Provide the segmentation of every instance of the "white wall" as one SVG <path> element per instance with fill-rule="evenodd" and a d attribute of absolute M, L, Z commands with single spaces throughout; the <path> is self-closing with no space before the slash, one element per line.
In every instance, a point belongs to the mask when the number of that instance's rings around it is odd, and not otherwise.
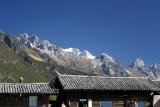
<path fill-rule="evenodd" d="M 160 95 L 154 95 L 153 100 L 153 107 L 160 107 Z"/>

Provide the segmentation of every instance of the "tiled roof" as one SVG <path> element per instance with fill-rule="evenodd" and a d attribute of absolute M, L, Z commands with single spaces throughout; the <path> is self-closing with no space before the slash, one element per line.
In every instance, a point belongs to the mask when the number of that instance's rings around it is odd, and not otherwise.
<path fill-rule="evenodd" d="M 47 83 L 0 83 L 0 95 L 1 93 L 8 94 L 54 94 L 56 93 L 56 89 L 55 88 L 51 88 L 49 84 Z"/>
<path fill-rule="evenodd" d="M 113 77 L 95 76 L 89 76 L 71 75 L 65 75 L 59 74 L 58 76 L 58 80 L 59 80 L 61 85 L 64 90 L 103 90 L 103 91 L 107 90 L 111 90 L 130 91 L 130 90 L 133 91 L 139 90 L 140 91 L 156 91 L 160 90 L 160 88 L 156 85 L 150 80 L 146 77 Z"/>
<path fill-rule="evenodd" d="M 160 87 L 160 80 L 152 80 L 153 83 Z"/>

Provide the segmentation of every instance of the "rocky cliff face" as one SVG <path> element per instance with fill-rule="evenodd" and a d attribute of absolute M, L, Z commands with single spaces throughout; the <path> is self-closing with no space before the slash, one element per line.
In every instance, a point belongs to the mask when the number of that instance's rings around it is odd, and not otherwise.
<path fill-rule="evenodd" d="M 153 78 L 159 79 L 160 77 L 160 64 L 154 64 L 146 65 L 142 59 L 138 58 L 127 68 L 130 70 L 130 71 L 138 75 L 143 76 L 149 76 Z"/>
<path fill-rule="evenodd" d="M 76 48 L 69 48 L 65 49 L 57 46 L 58 45 L 53 44 L 46 40 L 40 40 L 37 36 L 33 35 L 34 36 L 29 36 L 28 34 L 24 33 L 17 37 L 16 37 L 19 42 L 20 43 L 21 43 L 26 47 L 28 53 L 27 54 L 33 58 L 33 59 L 46 62 L 46 63 L 55 64 L 55 63 L 60 66 L 74 70 L 83 72 L 87 74 L 95 75 L 99 75 L 118 76 L 131 76 L 132 72 L 131 74 L 130 71 L 127 70 L 122 67 L 121 66 L 116 60 L 109 55 L 105 53 L 103 53 L 98 56 L 94 56 L 93 54 L 86 50 L 82 51 Z M 34 50 L 35 51 L 40 53 L 36 56 L 35 56 L 34 52 L 29 52 Z M 28 47 L 30 50 L 27 49 Z"/>

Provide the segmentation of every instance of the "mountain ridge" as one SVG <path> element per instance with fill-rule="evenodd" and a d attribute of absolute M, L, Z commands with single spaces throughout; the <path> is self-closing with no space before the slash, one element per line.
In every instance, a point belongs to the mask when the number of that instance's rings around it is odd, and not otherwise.
<path fill-rule="evenodd" d="M 132 62 L 130 66 L 126 67 L 124 67 L 114 58 L 106 53 L 101 53 L 100 55 L 96 56 L 89 52 L 90 51 L 84 50 L 82 51 L 76 48 L 67 48 L 65 49 L 54 44 L 49 42 L 48 40 L 41 40 L 38 36 L 34 35 L 31 36 L 26 33 L 21 34 L 16 36 L 12 36 L 4 32 L 0 32 L 0 45 L 3 46 L 7 46 L 7 47 L 12 49 L 17 56 L 21 58 L 23 63 L 28 65 L 32 68 L 36 68 L 36 71 L 32 71 L 42 74 L 46 74 L 44 75 L 49 79 L 54 78 L 55 72 L 55 70 L 59 70 L 62 73 L 70 74 L 74 74 L 79 75 L 77 74 L 90 75 L 97 75 L 116 76 L 114 77 L 120 76 L 124 77 L 133 76 L 150 76 L 156 79 L 160 79 L 160 64 L 156 64 L 146 65 L 143 60 L 139 58 Z M 38 66 L 41 65 L 41 68 Z M 1 65 L 0 68 L 1 70 Z"/>
<path fill-rule="evenodd" d="M 141 75 L 146 76 L 150 75 L 155 78 L 159 77 L 159 67 L 158 69 L 154 67 L 151 67 L 151 65 L 147 65 L 147 66 L 145 65 L 143 60 L 139 58 L 136 59 L 130 66 L 125 68 L 120 65 L 122 64 L 119 64 L 117 60 L 116 60 L 112 57 L 106 53 L 102 53 L 98 56 L 93 55 L 93 54 L 86 50 L 82 51 L 76 48 L 68 48 L 64 49 L 60 47 L 56 48 L 61 50 L 65 52 L 60 53 L 62 52 L 58 53 L 59 54 L 65 55 L 63 56 L 68 57 L 67 55 L 65 56 L 66 52 L 67 53 L 71 53 L 70 54 L 72 53 L 73 54 L 72 58 L 74 56 L 78 57 L 82 57 L 83 55 L 83 57 L 89 59 L 87 60 L 92 60 L 93 68 L 96 68 L 97 66 L 101 66 L 100 70 L 102 70 L 104 74 L 106 74 L 110 76 L 143 76 Z M 55 45 L 54 45 L 48 41 L 47 40 L 47 44 L 51 44 L 49 46 L 54 48 L 55 47 L 57 46 Z M 135 73 L 139 75 L 130 75 L 137 71 L 137 72 Z M 53 48 L 52 50 L 54 52 L 55 52 Z M 139 72 L 141 68 L 141 70 L 143 71 Z M 40 40 L 39 38 L 36 40 Z M 45 46 L 48 47 L 48 46 L 49 45 Z M 134 71 L 134 72 L 132 71 L 133 69 Z M 117 74 L 115 72 L 116 70 Z M 154 69 L 149 69 L 152 68 Z M 158 64 L 157 66 L 159 66 Z M 137 70 L 138 68 L 138 72 Z M 46 48 L 45 49 L 46 51 Z M 156 72 L 158 73 L 155 73 Z"/>

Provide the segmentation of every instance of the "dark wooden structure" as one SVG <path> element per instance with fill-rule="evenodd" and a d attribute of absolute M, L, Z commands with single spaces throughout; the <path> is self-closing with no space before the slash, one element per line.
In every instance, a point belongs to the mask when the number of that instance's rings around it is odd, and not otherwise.
<path fill-rule="evenodd" d="M 53 95 L 57 94 L 58 91 L 53 87 L 52 87 L 47 83 L 0 83 L 0 107 L 48 107 L 49 102 L 48 97 L 49 95 Z"/>
<path fill-rule="evenodd" d="M 142 101 L 145 103 L 145 107 L 149 107 L 149 104 L 152 103 L 154 95 L 155 95 L 160 91 L 160 87 L 156 85 L 153 81 L 146 77 L 113 77 L 93 76 L 92 76 L 72 75 L 65 75 L 59 74 L 55 81 L 55 87 L 59 89 L 59 97 L 58 95 L 59 107 L 63 101 L 66 105 L 72 107 L 98 107 L 102 106 L 100 102 L 103 101 L 112 101 L 112 106 L 115 107 L 127 107 L 128 103 L 132 101 L 136 101 L 137 102 Z"/>
<path fill-rule="evenodd" d="M 49 95 L 55 95 L 57 96 L 56 103 L 54 101 L 55 106 L 52 107 L 60 107 L 64 104 L 68 107 L 101 107 L 102 105 L 101 101 L 108 101 L 112 102 L 112 107 L 127 107 L 128 104 L 132 102 L 139 102 L 143 101 L 144 103 L 144 107 L 152 107 L 148 105 L 152 104 L 155 107 L 160 107 L 160 81 L 151 81 L 149 78 L 145 77 L 113 77 L 97 76 L 93 76 L 71 75 L 66 75 L 58 74 L 54 82 L 48 83 L 0 83 L 0 107 L 50 107 L 49 102 Z"/>

